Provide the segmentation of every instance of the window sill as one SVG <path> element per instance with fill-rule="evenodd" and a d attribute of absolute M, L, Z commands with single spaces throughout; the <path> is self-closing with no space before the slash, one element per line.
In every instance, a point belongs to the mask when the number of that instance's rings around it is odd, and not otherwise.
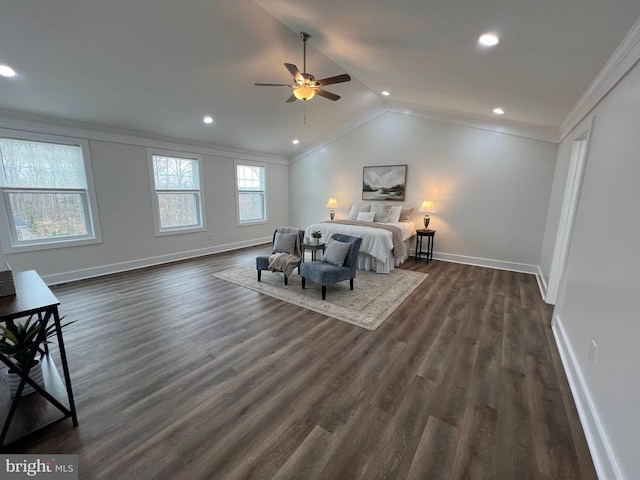
<path fill-rule="evenodd" d="M 185 228 L 156 231 L 155 234 L 156 237 L 169 236 L 173 235 L 193 233 L 202 232 L 206 231 L 206 227 L 202 226 L 192 227 Z"/>
<path fill-rule="evenodd" d="M 102 237 L 96 237 L 93 238 L 61 240 L 53 242 L 32 243 L 26 244 L 13 245 L 7 246 L 3 241 L 3 254 L 14 254 L 18 253 L 63 248 L 74 247 L 102 243 Z"/>

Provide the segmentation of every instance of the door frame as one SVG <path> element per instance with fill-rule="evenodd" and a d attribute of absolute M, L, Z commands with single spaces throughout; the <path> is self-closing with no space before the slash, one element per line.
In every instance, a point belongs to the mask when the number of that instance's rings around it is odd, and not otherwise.
<path fill-rule="evenodd" d="M 586 130 L 573 141 L 570 164 L 566 182 L 560 217 L 550 272 L 545 298 L 546 303 L 555 305 L 565 273 L 578 203 L 579 194 L 581 189 L 584 171 L 589 148 L 589 143 L 595 120 L 595 116 L 593 116 Z"/>

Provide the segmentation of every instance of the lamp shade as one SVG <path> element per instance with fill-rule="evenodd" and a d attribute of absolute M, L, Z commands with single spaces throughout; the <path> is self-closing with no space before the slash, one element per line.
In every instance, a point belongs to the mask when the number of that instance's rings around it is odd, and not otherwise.
<path fill-rule="evenodd" d="M 431 214 L 436 213 L 435 207 L 435 203 L 434 202 L 429 200 L 425 200 L 422 204 L 419 209 L 419 213 L 424 213 Z"/>
<path fill-rule="evenodd" d="M 333 209 L 338 208 L 338 204 L 336 198 L 332 198 L 334 197 L 330 198 L 326 206 L 326 208 L 330 208 Z"/>

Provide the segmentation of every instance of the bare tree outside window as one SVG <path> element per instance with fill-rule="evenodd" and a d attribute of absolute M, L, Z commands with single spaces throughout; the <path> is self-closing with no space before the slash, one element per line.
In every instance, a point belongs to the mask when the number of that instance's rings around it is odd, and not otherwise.
<path fill-rule="evenodd" d="M 197 159 L 175 157 L 153 154 L 152 158 L 153 178 L 158 211 L 159 231 L 172 231 L 202 227 L 201 201 L 199 164 Z"/>
<path fill-rule="evenodd" d="M 5 138 L 0 138 L 0 157 L 2 169 L 1 188 L 10 223 L 12 243 L 18 245 L 23 244 L 93 237 L 87 182 L 82 151 L 80 145 L 69 145 Z"/>
<path fill-rule="evenodd" d="M 238 200 L 238 213 L 239 223 L 252 223 L 266 220 L 265 166 L 236 164 L 236 176 Z"/>

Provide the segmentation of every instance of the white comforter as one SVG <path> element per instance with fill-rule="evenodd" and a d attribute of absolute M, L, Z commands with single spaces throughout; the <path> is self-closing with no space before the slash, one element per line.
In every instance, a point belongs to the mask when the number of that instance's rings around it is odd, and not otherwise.
<path fill-rule="evenodd" d="M 392 254 L 393 245 L 392 234 L 389 230 L 353 225 L 348 225 L 329 223 L 317 223 L 309 226 L 305 229 L 305 242 L 308 243 L 309 235 L 312 231 L 321 231 L 323 235 L 321 240 L 326 243 L 334 233 L 339 233 L 362 238 L 360 252 L 368 254 L 382 262 L 386 262 Z M 402 240 L 405 241 L 417 233 L 414 223 L 405 221 L 406 222 L 387 223 L 401 228 Z"/>

